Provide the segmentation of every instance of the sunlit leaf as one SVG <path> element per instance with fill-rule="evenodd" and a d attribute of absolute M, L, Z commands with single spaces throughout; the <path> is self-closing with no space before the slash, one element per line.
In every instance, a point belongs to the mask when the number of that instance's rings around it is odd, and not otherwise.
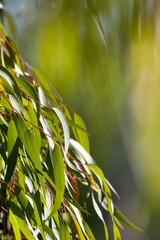
<path fill-rule="evenodd" d="M 70 134 L 68 124 L 66 119 L 63 113 L 57 108 L 53 108 L 53 109 L 56 113 L 60 120 L 63 128 L 64 136 L 65 152 L 65 154 L 67 154 L 69 146 Z"/>
<path fill-rule="evenodd" d="M 18 222 L 16 217 L 15 216 L 10 209 L 9 214 L 9 219 L 12 225 L 15 237 L 16 240 L 21 240 L 21 236 L 20 231 L 19 222 Z"/>
<path fill-rule="evenodd" d="M 23 108 L 23 106 L 21 96 L 21 94 L 17 84 L 15 80 L 8 70 L 5 68 L 1 66 L 0 67 L 0 76 L 2 77 L 4 86 L 7 92 L 10 94 L 14 95 L 19 101 L 19 102 Z"/>
<path fill-rule="evenodd" d="M 39 140 L 36 137 L 36 135 L 34 131 L 34 129 L 28 130 L 28 128 L 25 132 L 24 136 L 25 138 L 25 145 L 24 143 L 27 152 L 29 155 L 35 167 L 35 168 L 41 172 L 42 172 L 42 166 L 40 158 Z"/>
<path fill-rule="evenodd" d="M 7 135 L 8 139 L 7 146 L 8 152 L 8 156 L 11 154 L 12 150 L 17 139 L 18 135 L 15 125 L 15 124 L 13 120 L 11 120 L 8 126 L 8 130 Z"/>
<path fill-rule="evenodd" d="M 108 240 L 109 238 L 108 230 L 105 222 L 101 211 L 97 203 L 96 202 L 96 201 L 93 194 L 92 193 L 92 198 L 93 206 L 97 214 L 103 223 L 105 235 L 105 239 Z"/>
<path fill-rule="evenodd" d="M 74 130 L 77 136 L 77 138 L 78 142 L 82 145 L 87 152 L 90 153 L 89 141 L 88 136 L 88 135 L 85 124 L 82 118 L 76 113 L 74 113 L 74 120 L 75 124 L 79 126 L 79 128 L 76 128 L 75 126 Z M 81 130 L 82 129 L 84 130 Z"/>
<path fill-rule="evenodd" d="M 116 225 L 117 224 L 113 223 L 113 230 L 114 236 L 114 240 L 121 240 L 121 236 L 119 230 Z"/>
<path fill-rule="evenodd" d="M 29 97 L 34 100 L 34 104 L 35 104 L 38 115 L 39 116 L 40 111 L 40 107 L 38 95 L 32 85 L 28 82 L 24 76 L 20 75 L 19 77 L 16 77 L 16 79 L 18 86 L 29 96 L 26 96 L 26 97 L 30 96 Z"/>
<path fill-rule="evenodd" d="M 111 193 L 109 188 L 106 182 L 106 180 L 103 172 L 97 165 L 93 164 L 89 164 L 88 166 L 89 166 L 98 178 L 101 183 L 101 180 L 104 186 L 105 191 L 110 197 L 111 195 Z"/>
<path fill-rule="evenodd" d="M 82 147 L 80 143 L 79 143 L 73 139 L 70 139 L 70 144 L 71 148 L 73 148 L 76 153 L 77 151 L 78 155 L 79 153 L 83 156 L 85 160 L 88 164 L 92 164 L 96 162 L 93 160 L 93 159 L 86 150 Z"/>

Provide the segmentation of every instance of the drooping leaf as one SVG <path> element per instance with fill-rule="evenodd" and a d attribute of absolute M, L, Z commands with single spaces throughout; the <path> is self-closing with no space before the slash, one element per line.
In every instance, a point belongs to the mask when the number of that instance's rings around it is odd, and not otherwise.
<path fill-rule="evenodd" d="M 28 82 L 24 76 L 20 75 L 19 77 L 16 77 L 16 80 L 19 87 L 29 96 L 26 97 L 30 96 L 33 101 L 34 99 L 34 102 L 36 109 L 38 117 L 39 117 L 40 112 L 40 108 L 39 99 L 38 95 L 32 85 Z"/>
<path fill-rule="evenodd" d="M 83 233 L 78 221 L 76 217 L 72 214 L 72 216 L 71 214 L 72 218 L 77 230 L 77 234 L 79 235 L 79 239 L 84 240 L 86 239 Z"/>
<path fill-rule="evenodd" d="M 92 230 L 90 228 L 86 222 L 83 222 L 85 230 L 87 234 L 89 239 L 92 240 L 96 240 L 94 235 L 93 234 Z"/>
<path fill-rule="evenodd" d="M 101 211 L 94 197 L 93 192 L 92 194 L 92 198 L 93 206 L 97 214 L 103 223 L 105 235 L 105 239 L 108 240 L 109 238 L 108 230 L 104 219 Z"/>
<path fill-rule="evenodd" d="M 75 134 L 77 137 L 78 142 L 82 145 L 87 152 L 90 153 L 89 141 L 88 136 L 88 135 L 85 124 L 82 118 L 76 113 L 74 113 L 74 120 L 75 124 L 79 126 L 79 128 L 76 128 L 75 126 L 74 130 Z M 81 130 L 82 129 L 84 130 Z"/>
<path fill-rule="evenodd" d="M 18 157 L 18 141 L 17 139 L 12 149 L 11 153 L 8 158 L 8 163 L 5 179 L 5 183 L 8 183 L 12 177 L 17 163 Z"/>
<path fill-rule="evenodd" d="M 26 124 L 24 120 L 20 115 L 15 113 L 13 117 L 13 122 L 14 120 L 17 130 L 18 136 L 20 139 L 23 145 L 24 143 L 25 145 L 25 132 L 27 128 Z"/>
<path fill-rule="evenodd" d="M 114 222 L 113 223 L 113 228 L 114 240 L 121 240 L 121 236 L 118 228 Z"/>
<path fill-rule="evenodd" d="M 62 221 L 61 220 L 60 227 L 60 239 L 63 240 L 70 240 L 70 234 L 66 223 Z"/>
<path fill-rule="evenodd" d="M 9 94 L 11 94 L 16 97 L 21 105 L 22 109 L 23 107 L 22 99 L 21 97 L 21 93 L 16 82 L 14 78 L 11 74 L 5 67 L 1 66 L 0 67 L 0 75 L 3 81 L 4 87 Z"/>
<path fill-rule="evenodd" d="M 16 217 L 15 216 L 10 209 L 9 214 L 9 219 L 13 228 L 14 233 L 15 237 L 16 240 L 21 240 L 21 236 L 20 231 L 19 222 L 18 222 Z"/>
<path fill-rule="evenodd" d="M 51 214 L 49 215 L 47 219 L 54 215 L 55 213 L 59 208 L 62 202 L 64 194 L 65 186 L 65 181 L 64 170 L 65 172 L 64 163 L 64 158 L 62 153 L 60 149 L 56 144 L 55 147 L 53 151 L 52 159 L 54 168 L 54 176 L 55 180 L 56 194 L 54 202 L 54 204 L 51 210 Z"/>
<path fill-rule="evenodd" d="M 11 201 L 10 205 L 10 209 L 11 213 L 14 217 L 15 221 L 18 223 L 19 227 L 19 228 L 26 238 L 31 240 L 35 240 L 35 237 L 34 239 L 33 235 L 27 226 L 24 215 L 23 214 L 19 207 L 12 201 Z"/>
<path fill-rule="evenodd" d="M 35 221 L 38 227 L 43 239 L 45 240 L 46 239 L 44 234 L 44 230 L 42 224 L 42 212 L 41 201 L 39 191 L 37 191 L 34 196 L 33 204 L 34 206 L 34 213 Z"/>
<path fill-rule="evenodd" d="M 12 119 L 8 125 L 8 130 L 7 135 L 8 139 L 7 144 L 8 156 L 10 155 L 17 139 L 18 135 L 15 124 L 13 120 Z"/>
<path fill-rule="evenodd" d="M 40 130 L 39 129 L 37 116 L 34 108 L 32 103 L 30 101 L 28 104 L 28 111 L 29 121 L 33 124 L 34 128 L 32 128 L 32 131 L 34 131 L 34 133 L 36 141 L 37 148 L 40 152 L 41 140 Z"/>
<path fill-rule="evenodd" d="M 82 147 L 82 145 L 73 139 L 70 139 L 70 145 L 72 149 L 73 147 L 73 150 L 79 154 L 81 154 L 85 160 L 88 164 L 92 164 L 95 163 L 95 162 L 88 152 Z"/>
<path fill-rule="evenodd" d="M 24 143 L 27 152 L 31 159 L 35 167 L 38 171 L 42 172 L 42 166 L 40 158 L 40 156 L 39 141 L 36 137 L 36 133 L 35 135 L 34 129 L 27 129 L 25 132 L 24 136 L 25 138 L 25 145 Z"/>
<path fill-rule="evenodd" d="M 53 108 L 53 109 L 59 118 L 62 125 L 64 136 L 65 153 L 66 154 L 67 154 L 69 146 L 70 134 L 68 124 L 66 119 L 63 113 L 57 108 Z"/>
<path fill-rule="evenodd" d="M 17 64 L 21 71 L 25 70 L 24 69 L 24 68 L 20 55 L 18 47 L 14 41 L 13 39 L 8 36 L 6 37 L 7 41 L 7 45 L 9 45 L 8 48 L 9 53 L 10 51 L 10 55 L 14 64 Z"/>
<path fill-rule="evenodd" d="M 18 202 L 23 210 L 29 218 L 34 219 L 34 210 L 26 195 L 22 189 L 17 186 L 15 188 L 16 197 Z"/>
<path fill-rule="evenodd" d="M 80 227 L 81 227 L 83 233 L 87 238 L 87 233 L 86 235 L 85 229 L 83 223 L 83 218 L 78 208 L 77 208 L 73 205 L 71 203 L 71 206 L 73 210 L 75 215 Z"/>
<path fill-rule="evenodd" d="M 42 221 L 42 226 L 43 228 L 46 232 L 47 233 L 52 237 L 53 237 L 54 240 L 58 240 L 54 233 L 53 229 L 52 229 L 43 222 Z"/>
<path fill-rule="evenodd" d="M 135 230 L 143 231 L 135 225 L 124 216 L 117 207 L 114 207 L 114 216 L 116 217 L 127 225 L 131 227 L 137 229 Z"/>
<path fill-rule="evenodd" d="M 109 197 L 111 197 L 111 193 L 109 188 L 106 182 L 106 179 L 103 172 L 97 165 L 93 164 L 90 164 L 88 165 L 89 167 L 94 173 L 98 178 L 100 182 L 102 182 L 106 193 L 107 193 Z"/>

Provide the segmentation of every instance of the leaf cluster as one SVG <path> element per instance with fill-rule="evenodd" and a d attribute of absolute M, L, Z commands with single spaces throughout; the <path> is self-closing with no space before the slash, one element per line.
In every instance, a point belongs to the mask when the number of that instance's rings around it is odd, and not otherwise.
<path fill-rule="evenodd" d="M 133 227 L 136 227 L 125 218 L 112 202 L 112 191 L 115 192 L 110 184 L 105 177 L 102 171 L 96 164 L 90 154 L 88 135 L 85 125 L 81 117 L 70 107 L 65 104 L 55 90 L 50 88 L 45 80 L 38 70 L 31 66 L 23 60 L 15 43 L 8 35 L 2 25 L 0 27 L 0 191 L 1 201 L 0 205 L 3 218 L 3 236 L 12 235 L 18 240 L 23 238 L 30 239 L 66 239 L 95 239 L 94 235 L 88 224 L 84 219 L 84 214 L 88 215 L 87 206 L 80 204 L 79 200 L 82 194 L 79 190 L 81 186 L 87 191 L 86 198 L 90 198 L 94 209 L 104 226 L 105 239 L 109 239 L 108 232 L 102 210 L 107 211 L 111 217 L 113 224 L 114 240 L 121 239 L 119 228 L 123 228 L 119 220 L 120 220 Z"/>

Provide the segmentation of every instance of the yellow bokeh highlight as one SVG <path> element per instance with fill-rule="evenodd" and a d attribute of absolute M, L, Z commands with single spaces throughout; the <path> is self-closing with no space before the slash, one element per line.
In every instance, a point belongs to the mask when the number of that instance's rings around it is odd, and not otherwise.
<path fill-rule="evenodd" d="M 38 43 L 37 47 L 38 49 L 37 53 L 39 54 L 38 59 L 38 63 L 44 74 L 49 77 L 53 85 L 56 85 L 57 90 L 63 93 L 63 91 L 67 91 L 71 88 L 74 83 L 77 76 L 79 65 L 80 58 L 79 51 L 80 49 L 79 42 L 76 36 L 76 25 L 72 22 L 66 17 L 62 16 L 61 18 L 57 19 L 52 19 L 43 23 L 40 30 L 38 32 Z"/>
<path fill-rule="evenodd" d="M 136 177 L 139 181 L 146 197 L 149 202 L 151 208 L 155 208 L 159 205 L 160 197 L 159 185 L 160 179 L 160 69 L 160 54 L 159 35 L 156 31 L 156 33 L 152 35 L 146 33 L 139 39 L 134 40 L 131 46 L 131 67 L 129 73 L 130 78 L 132 85 L 132 90 L 129 98 L 129 102 L 131 114 L 131 152 L 132 164 L 135 171 Z"/>

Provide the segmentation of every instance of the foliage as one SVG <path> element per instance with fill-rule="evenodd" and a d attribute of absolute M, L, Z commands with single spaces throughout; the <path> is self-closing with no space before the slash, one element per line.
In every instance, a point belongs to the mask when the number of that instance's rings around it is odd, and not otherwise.
<path fill-rule="evenodd" d="M 86 198 L 90 198 L 94 209 L 104 226 L 105 239 L 109 239 L 107 227 L 103 216 L 102 209 L 106 210 L 111 217 L 113 225 L 114 239 L 116 240 L 121 239 L 119 228 L 123 228 L 119 220 L 120 220 L 131 226 L 136 228 L 133 224 L 126 219 L 113 203 L 111 190 L 115 192 L 105 177 L 102 171 L 96 164 L 92 157 L 90 156 L 88 134 L 84 123 L 81 117 L 70 107 L 65 104 L 55 90 L 48 86 L 46 81 L 39 72 L 39 71 L 23 60 L 15 43 L 8 35 L 2 25 L 0 27 L 0 93 L 0 177 L 1 181 L 0 185 L 1 207 L 2 216 L 1 221 L 3 231 L 1 236 L 15 236 L 16 240 L 23 239 L 95 239 L 95 238 L 88 224 L 84 219 L 84 215 L 88 215 L 87 205 L 80 203 L 81 193 L 80 189 L 81 185 L 86 192 Z"/>

